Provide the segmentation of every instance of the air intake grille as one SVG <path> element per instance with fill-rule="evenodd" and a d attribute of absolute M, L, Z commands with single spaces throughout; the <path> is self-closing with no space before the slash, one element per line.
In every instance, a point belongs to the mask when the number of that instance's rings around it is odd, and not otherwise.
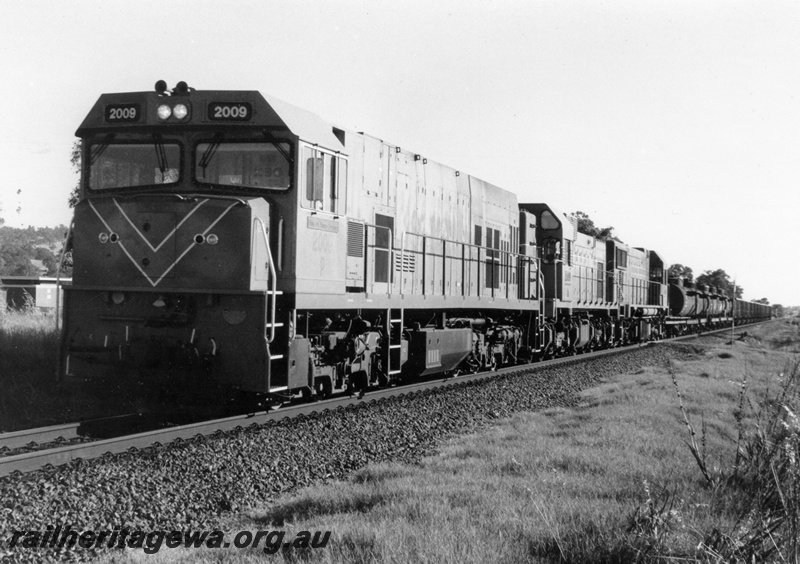
<path fill-rule="evenodd" d="M 364 225 L 360 223 L 348 221 L 348 228 L 347 256 L 362 258 L 364 255 Z"/>
<path fill-rule="evenodd" d="M 399 252 L 394 255 L 395 257 L 395 270 L 405 272 L 415 272 L 416 260 L 416 256 L 407 252 L 404 254 Z"/>

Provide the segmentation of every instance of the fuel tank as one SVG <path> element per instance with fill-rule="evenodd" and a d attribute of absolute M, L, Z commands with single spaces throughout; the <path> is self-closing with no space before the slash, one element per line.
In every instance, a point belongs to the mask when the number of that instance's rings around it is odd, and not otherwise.
<path fill-rule="evenodd" d="M 426 375 L 450 371 L 460 364 L 472 350 L 473 343 L 472 336 L 473 331 L 469 328 L 447 328 L 443 329 L 421 328 L 410 333 L 409 354 L 409 360 L 405 367 L 415 374 Z"/>

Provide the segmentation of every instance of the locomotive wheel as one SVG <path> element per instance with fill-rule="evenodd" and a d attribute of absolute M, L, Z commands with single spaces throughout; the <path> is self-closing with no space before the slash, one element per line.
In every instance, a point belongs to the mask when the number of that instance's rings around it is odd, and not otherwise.
<path fill-rule="evenodd" d="M 522 365 L 531 364 L 536 360 L 533 352 L 528 349 L 524 355 L 518 358 L 518 364 Z"/>
<path fill-rule="evenodd" d="M 315 390 L 317 399 L 324 399 L 328 397 L 332 394 L 332 386 L 330 382 L 326 379 L 321 379 L 315 383 Z"/>
<path fill-rule="evenodd" d="M 267 412 L 277 410 L 284 406 L 287 402 L 280 399 L 274 398 L 267 398 L 264 403 Z"/>
<path fill-rule="evenodd" d="M 367 374 L 364 370 L 351 374 L 348 380 L 348 387 L 347 391 L 350 396 L 357 392 L 359 399 L 363 397 L 367 390 L 369 383 Z"/>

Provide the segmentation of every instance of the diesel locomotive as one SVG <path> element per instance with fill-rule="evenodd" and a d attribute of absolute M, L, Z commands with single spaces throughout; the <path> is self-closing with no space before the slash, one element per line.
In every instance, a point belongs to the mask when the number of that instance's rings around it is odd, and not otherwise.
<path fill-rule="evenodd" d="M 77 131 L 82 145 L 81 185 L 72 228 L 73 284 L 65 289 L 60 375 L 117 379 L 133 377 L 200 387 L 206 384 L 283 399 L 296 394 L 324 397 L 337 390 L 362 390 L 431 374 L 469 372 L 659 338 L 690 330 L 769 317 L 769 306 L 731 300 L 715 289 L 667 280 L 668 264 L 658 252 L 579 233 L 574 219 L 545 203 L 519 203 L 513 193 L 373 136 L 332 125 L 313 114 L 256 91 L 194 90 L 181 81 L 173 90 L 160 80 L 153 91 L 101 95 Z"/>

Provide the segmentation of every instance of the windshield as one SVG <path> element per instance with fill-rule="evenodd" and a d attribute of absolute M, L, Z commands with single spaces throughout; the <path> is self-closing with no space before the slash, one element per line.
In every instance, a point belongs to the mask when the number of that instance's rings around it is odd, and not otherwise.
<path fill-rule="evenodd" d="M 198 144 L 195 153 L 195 173 L 197 182 L 229 186 L 286 190 L 290 188 L 291 170 L 289 159 L 289 143 L 251 142 L 212 142 Z"/>
<path fill-rule="evenodd" d="M 179 182 L 180 146 L 176 143 L 164 143 L 155 141 L 151 143 L 140 143 L 94 144 L 90 146 L 89 187 L 93 190 L 98 190 L 170 184 Z"/>

